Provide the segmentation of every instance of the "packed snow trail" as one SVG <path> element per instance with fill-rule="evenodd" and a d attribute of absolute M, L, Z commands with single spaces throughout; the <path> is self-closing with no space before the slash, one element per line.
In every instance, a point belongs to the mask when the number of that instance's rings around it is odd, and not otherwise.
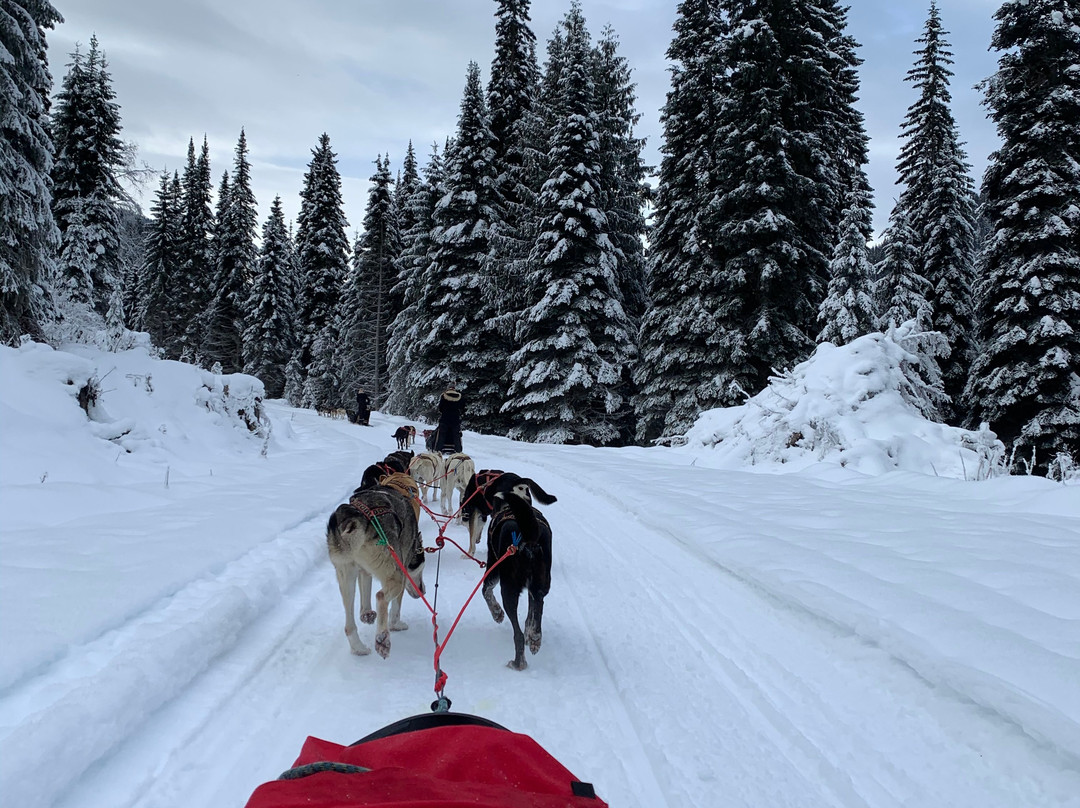
<path fill-rule="evenodd" d="M 533 477 L 560 500 L 544 510 L 554 529 L 553 587 L 545 603 L 544 644 L 522 673 L 507 669 L 513 644 L 508 624 L 495 625 L 479 597 L 469 606 L 442 657 L 454 710 L 482 715 L 532 737 L 613 805 L 647 808 L 809 806 L 1080 806 L 1080 782 L 1068 703 L 1039 712 L 1005 682 L 974 695 L 963 688 L 976 679 L 957 662 L 934 657 L 932 639 L 908 644 L 867 598 L 879 589 L 849 570 L 847 554 L 822 564 L 819 577 L 769 565 L 761 546 L 784 547 L 799 539 L 771 509 L 773 501 L 803 501 L 807 520 L 856 545 L 882 515 L 906 508 L 904 493 L 872 482 L 821 487 L 811 479 L 692 468 L 678 453 L 622 451 L 614 461 L 599 449 L 521 445 L 465 433 L 466 447 L 479 467 L 503 468 Z M 237 625 L 209 624 L 198 606 L 167 614 L 168 602 L 151 606 L 115 631 L 133 638 L 140 620 L 162 626 L 127 653 L 135 665 L 159 664 L 172 632 L 188 633 L 208 659 L 195 674 L 179 676 L 152 670 L 134 691 L 169 687 L 114 735 L 119 743 L 70 782 L 32 784 L 22 805 L 98 808 L 242 805 L 256 786 L 288 768 L 307 734 L 346 743 L 407 715 L 426 711 L 433 695 L 431 619 L 420 601 L 407 600 L 402 612 L 411 629 L 393 634 L 389 660 L 349 654 L 337 586 L 323 546 L 324 523 L 335 499 L 351 490 L 364 466 L 393 449 L 389 419 L 375 416 L 371 431 L 297 412 L 295 428 L 329 430 L 356 455 L 354 476 L 329 484 L 307 514 L 200 585 L 223 598 L 237 585 L 259 605 L 236 612 Z M 448 544 L 440 560 L 438 608 L 441 638 L 482 573 Z M 985 500 L 957 497 L 953 517 L 972 521 L 971 539 L 997 538 Z M 76 677 L 55 664 L 36 682 L 42 689 L 72 687 Z M 1065 657 L 1079 649 L 1049 637 L 1035 651 Z M 77 668 L 89 661 L 96 645 L 91 641 L 66 661 Z M 1080 537 L 1080 523 L 1063 519 L 1069 543 Z M 68 721 L 40 702 L 42 721 Z M 432 599 L 436 562 L 431 556 L 425 577 Z M 447 534 L 464 544 L 466 529 L 453 524 Z M 437 532 L 429 522 L 422 530 L 430 547 Z M 243 564 L 263 558 L 262 573 Z M 1033 530 L 1049 528 L 1033 515 Z M 366 643 L 374 629 L 360 625 Z"/>

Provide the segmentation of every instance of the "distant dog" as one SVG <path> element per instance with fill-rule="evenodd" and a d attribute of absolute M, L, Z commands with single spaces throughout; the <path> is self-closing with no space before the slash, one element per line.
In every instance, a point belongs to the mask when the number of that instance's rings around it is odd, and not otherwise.
<path fill-rule="evenodd" d="M 397 428 L 393 436 L 397 442 L 397 446 L 398 450 L 403 450 L 409 448 L 412 444 L 415 438 L 416 431 L 414 426 L 409 425 L 405 425 Z"/>
<path fill-rule="evenodd" d="M 441 503 L 443 513 L 448 516 L 452 513 L 454 493 L 459 491 L 459 508 L 464 499 L 464 492 L 468 482 L 475 473 L 475 466 L 473 461 L 468 455 L 461 453 L 456 453 L 446 456 L 444 472 L 441 482 Z"/>
<path fill-rule="evenodd" d="M 527 667 L 524 652 L 526 641 L 533 655 L 541 648 L 543 605 L 551 586 L 552 536 L 550 526 L 541 513 L 524 498 L 514 493 L 499 493 L 495 495 L 495 511 L 488 533 L 487 569 L 491 571 L 483 584 L 483 596 L 495 621 L 500 624 L 506 614 L 513 628 L 515 656 L 507 666 L 520 671 Z M 517 612 L 520 594 L 528 589 L 528 610 L 523 632 L 520 626 Z M 496 602 L 493 590 L 499 582 L 502 607 Z M 512 545 L 517 551 L 495 565 Z"/>
<path fill-rule="evenodd" d="M 438 435 L 438 428 L 433 429 L 426 429 L 422 432 L 425 442 L 425 447 L 428 452 L 437 453 Z"/>
<path fill-rule="evenodd" d="M 359 639 L 354 612 L 356 590 L 359 583 L 362 601 L 361 620 L 366 623 L 376 622 L 375 649 L 385 659 L 390 651 L 389 630 L 404 630 L 408 626 L 400 621 L 400 597 L 405 590 L 416 599 L 426 592 L 423 582 L 424 552 L 415 514 L 408 500 L 392 488 L 378 486 L 372 489 L 356 491 L 348 503 L 339 506 L 330 517 L 327 528 L 327 548 L 334 567 L 345 612 L 345 632 L 353 654 L 368 655 L 371 650 Z M 376 610 L 370 610 L 370 591 L 373 577 L 379 580 L 382 589 L 376 594 Z M 391 549 L 397 554 L 415 585 L 408 580 L 393 558 Z M 392 621 L 387 607 L 394 602 Z"/>
<path fill-rule="evenodd" d="M 469 526 L 470 547 L 469 554 L 473 556 L 477 544 L 482 534 L 484 523 L 494 511 L 494 498 L 496 494 L 513 492 L 531 503 L 534 498 L 543 505 L 549 505 L 558 501 L 555 496 L 549 494 L 530 478 L 525 478 L 515 473 L 492 469 L 483 469 L 476 473 L 468 482 L 462 495 L 462 518 Z"/>
<path fill-rule="evenodd" d="M 444 471 L 444 459 L 440 453 L 424 452 L 414 457 L 409 467 L 409 472 L 417 483 L 421 490 L 423 499 L 434 499 L 441 488 L 440 484 Z"/>

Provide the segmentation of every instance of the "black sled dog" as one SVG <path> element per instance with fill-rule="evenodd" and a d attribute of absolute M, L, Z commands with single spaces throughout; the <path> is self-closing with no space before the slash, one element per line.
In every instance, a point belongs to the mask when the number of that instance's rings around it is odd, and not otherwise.
<path fill-rule="evenodd" d="M 551 588 L 552 534 L 547 520 L 523 497 L 512 492 L 495 494 L 495 511 L 488 533 L 487 569 L 492 570 L 483 584 L 483 596 L 495 621 L 500 624 L 506 612 L 513 629 L 515 656 L 507 665 L 514 670 L 524 670 L 527 666 L 524 654 L 526 641 L 534 655 L 541 647 L 544 598 Z M 520 627 L 517 611 L 520 596 L 523 590 L 528 590 L 528 609 L 524 630 Z M 496 602 L 493 591 L 497 582 L 500 586 L 502 607 Z M 512 545 L 516 550 L 513 554 L 496 564 Z"/>
<path fill-rule="evenodd" d="M 491 469 L 482 469 L 470 477 L 460 498 L 462 504 L 461 515 L 462 521 L 468 524 L 470 541 L 469 554 L 473 555 L 483 530 L 483 526 L 488 517 L 495 511 L 494 498 L 497 494 L 513 492 L 530 503 L 534 499 L 544 505 L 549 505 L 558 501 L 555 496 L 549 494 L 530 478 L 525 478 L 515 473 Z"/>

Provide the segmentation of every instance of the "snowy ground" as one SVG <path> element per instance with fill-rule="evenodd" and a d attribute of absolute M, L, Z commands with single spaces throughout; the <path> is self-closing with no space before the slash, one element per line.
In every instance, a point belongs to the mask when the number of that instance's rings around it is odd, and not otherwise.
<path fill-rule="evenodd" d="M 468 607 L 442 658 L 455 710 L 478 714 L 533 737 L 613 806 L 784 806 L 1001 806 L 1080 806 L 1080 487 L 1024 477 L 973 482 L 900 470 L 872 476 L 824 462 L 781 475 L 776 467 L 718 468 L 720 452 L 704 447 L 616 450 L 528 445 L 466 432 L 464 445 L 478 465 L 531 475 L 560 500 L 545 509 L 554 531 L 553 587 L 545 608 L 544 645 L 523 673 L 504 667 L 513 654 L 510 628 L 494 624 L 479 597 Z M 364 467 L 396 447 L 390 433 L 402 420 L 375 415 L 368 429 L 271 402 L 269 442 L 250 436 L 226 413 L 207 410 L 197 371 L 175 363 L 150 363 L 139 353 L 74 357 L 38 348 L 0 351 L 0 788 L 4 805 L 94 808 L 243 805 L 253 788 L 289 767 L 307 734 L 346 744 L 400 717 L 426 711 L 433 696 L 431 620 L 420 601 L 405 601 L 408 632 L 394 633 L 390 659 L 350 655 L 334 575 L 325 554 L 325 519 L 355 486 Z M 477 566 L 450 546 L 438 561 L 440 638 L 479 579 Z M 109 369 L 98 422 L 89 422 L 60 378 Z M 425 577 L 432 598 L 437 564 L 432 556 Z M 463 544 L 466 530 L 454 524 L 447 534 Z M 130 429 L 123 438 L 110 434 L 109 423 Z M 429 522 L 423 532 L 430 546 L 438 530 Z M 142 378 L 153 364 L 152 392 Z"/>

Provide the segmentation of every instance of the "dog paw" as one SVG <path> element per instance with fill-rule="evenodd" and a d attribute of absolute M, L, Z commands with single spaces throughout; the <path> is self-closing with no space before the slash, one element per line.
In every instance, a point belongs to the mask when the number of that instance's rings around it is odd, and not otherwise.
<path fill-rule="evenodd" d="M 351 651 L 354 655 L 362 656 L 371 654 L 371 649 L 358 639 L 349 638 Z"/>
<path fill-rule="evenodd" d="M 542 638 L 540 632 L 534 633 L 526 633 L 526 641 L 531 652 L 531 653 L 536 654 L 539 650 L 541 646 L 541 642 Z"/>
<path fill-rule="evenodd" d="M 378 654 L 384 659 L 388 657 L 391 645 L 388 631 L 377 633 L 375 640 L 375 647 Z"/>
<path fill-rule="evenodd" d="M 406 622 L 399 620 L 390 625 L 390 631 L 403 631 L 408 630 L 409 626 Z"/>
<path fill-rule="evenodd" d="M 361 612 L 360 617 L 361 622 L 367 624 L 374 624 L 376 617 L 376 611 L 372 610 L 366 610 Z"/>
<path fill-rule="evenodd" d="M 507 667 L 513 670 L 521 671 L 526 669 L 528 665 L 527 661 L 523 658 L 519 660 L 517 659 L 512 660 L 507 663 Z"/>
<path fill-rule="evenodd" d="M 496 623 L 502 623 L 504 616 L 504 612 L 500 606 L 496 605 L 489 606 L 491 614 L 493 618 Z"/>

